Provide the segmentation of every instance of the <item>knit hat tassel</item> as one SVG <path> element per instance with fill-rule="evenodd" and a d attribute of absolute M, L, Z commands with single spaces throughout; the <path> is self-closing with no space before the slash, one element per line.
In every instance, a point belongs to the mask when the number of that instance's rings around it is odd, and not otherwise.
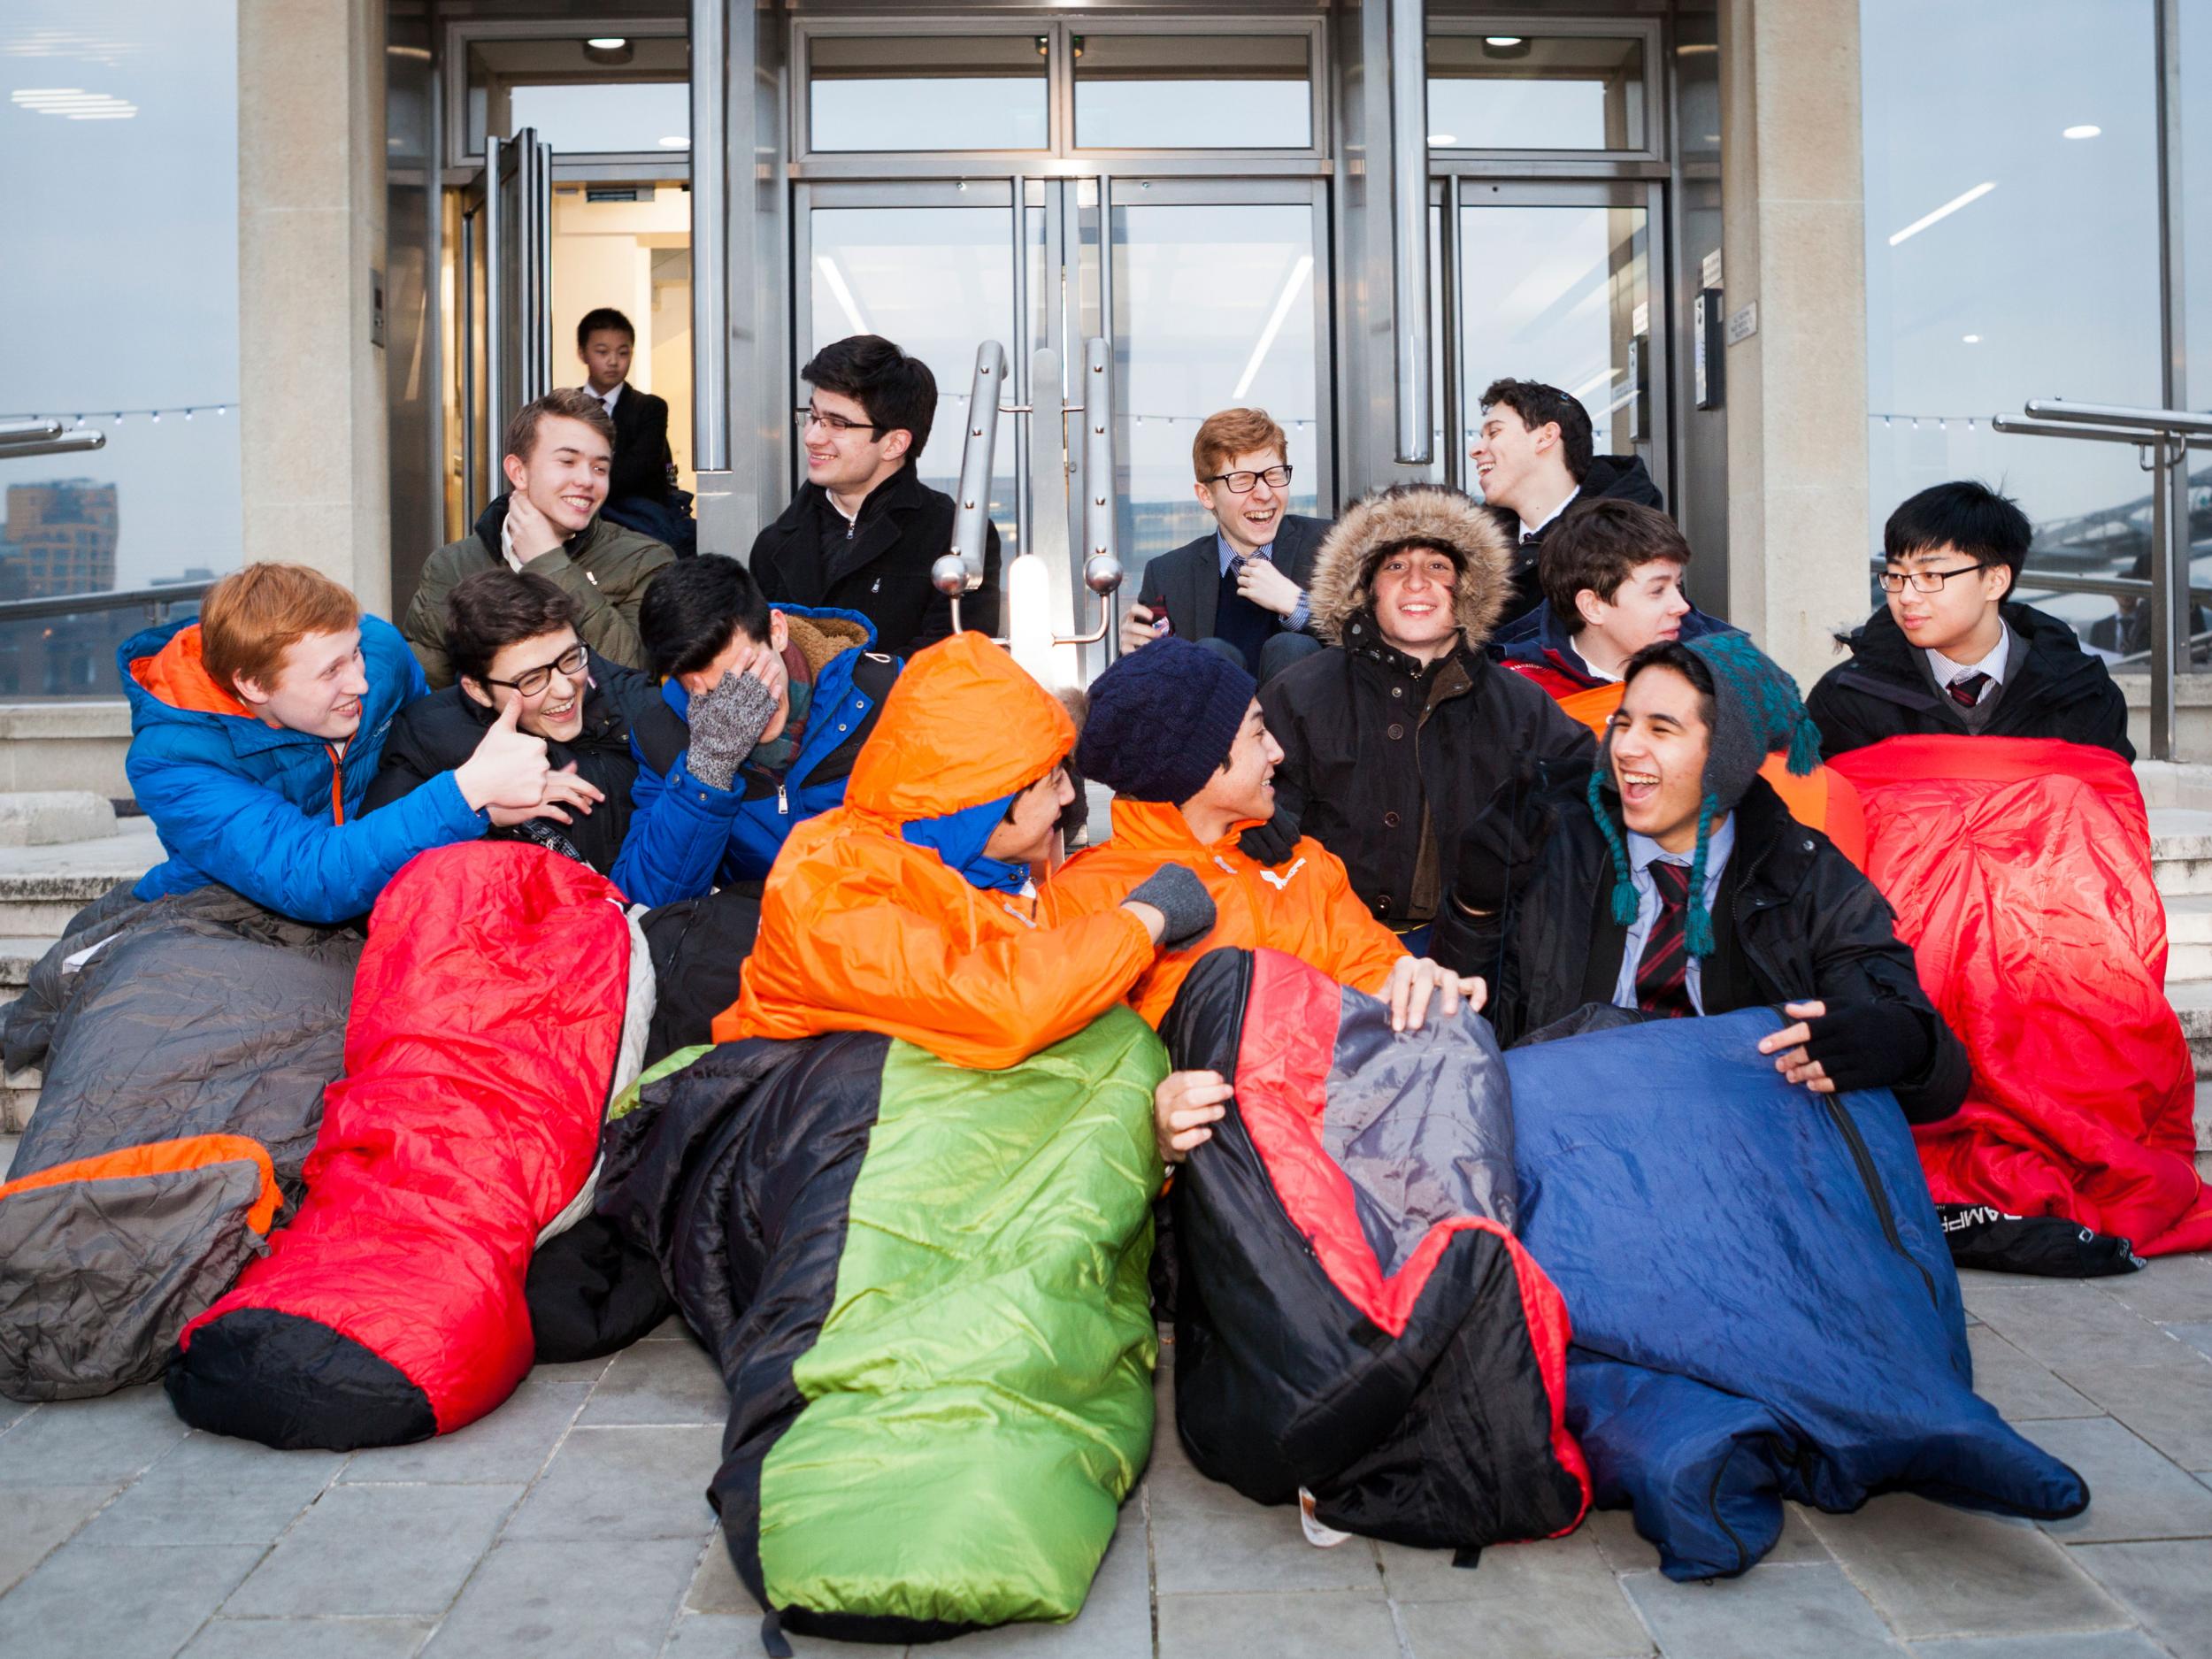
<path fill-rule="evenodd" d="M 1689 879 L 1689 895 L 1686 922 L 1685 945 L 1689 955 L 1701 959 L 1713 956 L 1717 945 L 1712 920 L 1705 898 L 1706 877 L 1710 831 L 1719 805 L 1714 795 L 1708 793 L 1701 801 L 1694 856 Z"/>
<path fill-rule="evenodd" d="M 1603 801 L 1601 785 L 1609 768 L 1609 733 L 1607 749 L 1601 749 L 1599 766 L 1593 771 L 1586 787 L 1586 797 L 1594 817 L 1608 843 L 1616 876 L 1610 901 L 1613 920 L 1625 927 L 1635 921 L 1639 908 L 1625 843 Z"/>

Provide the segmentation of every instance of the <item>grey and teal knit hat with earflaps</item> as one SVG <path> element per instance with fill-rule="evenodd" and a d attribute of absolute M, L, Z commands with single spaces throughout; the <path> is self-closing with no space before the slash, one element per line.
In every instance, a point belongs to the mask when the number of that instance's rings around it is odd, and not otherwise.
<path fill-rule="evenodd" d="M 1768 755 L 1786 751 L 1787 770 L 1795 776 L 1810 775 L 1820 764 L 1819 732 L 1802 705 L 1794 681 L 1740 632 L 1709 634 L 1682 648 L 1701 660 L 1713 680 L 1714 714 L 1689 890 L 1685 943 L 1690 955 L 1706 958 L 1717 949 L 1713 926 L 1704 896 L 1709 842 L 1713 823 L 1732 810 L 1750 787 Z M 1612 917 L 1624 926 L 1634 923 L 1639 905 L 1622 825 L 1603 797 L 1606 791 L 1618 792 L 1610 763 L 1612 735 L 1609 729 L 1588 785 L 1587 800 L 1609 847 L 1616 876 L 1611 899 Z"/>

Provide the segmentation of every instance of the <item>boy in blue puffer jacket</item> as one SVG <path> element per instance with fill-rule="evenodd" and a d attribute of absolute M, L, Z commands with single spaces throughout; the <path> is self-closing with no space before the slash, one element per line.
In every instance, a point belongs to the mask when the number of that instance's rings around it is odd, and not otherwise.
<path fill-rule="evenodd" d="M 138 881 L 133 895 L 149 901 L 220 882 L 270 910 L 311 923 L 334 924 L 367 913 L 386 882 L 418 852 L 480 835 L 488 825 L 588 809 L 599 794 L 572 774 L 549 771 L 543 740 L 517 731 L 511 715 L 494 724 L 465 763 L 380 811 L 358 815 L 395 714 L 428 687 L 412 652 L 390 624 L 363 614 L 349 591 L 303 565 L 268 563 L 250 565 L 214 585 L 196 618 L 143 630 L 119 648 L 119 667 L 134 716 L 126 774 L 170 856 Z"/>
<path fill-rule="evenodd" d="M 650 671 L 664 680 L 663 695 L 688 727 L 688 748 L 656 753 L 649 737 L 641 742 L 632 828 L 611 878 L 635 902 L 653 906 L 703 895 L 718 885 L 764 878 L 796 825 L 841 803 L 852 764 L 902 665 L 898 658 L 873 652 L 874 626 L 856 611 L 783 606 L 772 611 L 751 573 L 733 557 L 706 554 L 672 565 L 652 580 L 641 605 L 639 629 Z"/>

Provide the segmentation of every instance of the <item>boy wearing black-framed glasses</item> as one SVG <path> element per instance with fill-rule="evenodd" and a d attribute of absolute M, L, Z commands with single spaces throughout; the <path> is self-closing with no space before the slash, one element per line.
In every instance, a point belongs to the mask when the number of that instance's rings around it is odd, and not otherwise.
<path fill-rule="evenodd" d="M 1293 476 L 1283 429 L 1262 410 L 1238 408 L 1217 411 L 1201 424 L 1194 442 L 1194 495 L 1215 521 L 1210 532 L 1148 562 L 1139 584 L 1139 596 L 1122 619 L 1120 639 L 1125 653 L 1168 632 L 1228 656 L 1263 684 L 1301 657 L 1320 649 L 1307 591 L 1316 555 L 1330 521 L 1288 513 Z"/>
<path fill-rule="evenodd" d="M 1975 480 L 1955 480 L 1923 490 L 1897 507 L 1884 529 L 1886 567 L 1879 579 L 1886 603 L 1849 640 L 1854 657 L 1824 675 L 1806 700 L 1829 758 L 1900 734 L 1975 734 L 2059 739 L 2105 748 L 2132 762 L 2124 699 L 2099 657 L 2082 648 L 2071 628 L 2054 616 L 2011 600 L 2032 541 L 2032 527 L 2016 503 Z"/>

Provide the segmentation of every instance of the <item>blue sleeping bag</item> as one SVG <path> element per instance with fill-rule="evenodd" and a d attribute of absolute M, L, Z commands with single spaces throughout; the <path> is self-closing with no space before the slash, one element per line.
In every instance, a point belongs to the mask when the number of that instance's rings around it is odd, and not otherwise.
<path fill-rule="evenodd" d="M 1755 1045 L 1780 1023 L 1770 1010 L 1656 1022 L 1528 1044 L 1510 1052 L 1525 1244 L 1564 1294 L 1573 1320 L 1567 1422 L 1587 1454 L 1599 1507 L 1629 1507 L 1672 1579 L 1733 1576 L 1753 1566 L 1777 1540 L 1786 1497 L 1840 1513 L 1899 1487 L 1961 1506 L 2048 1519 L 2078 1514 L 2089 1502 L 2080 1476 L 2015 1432 L 1974 1392 L 1961 1293 L 1904 1120 L 1886 1090 L 1822 1096 L 1784 1082 Z"/>

